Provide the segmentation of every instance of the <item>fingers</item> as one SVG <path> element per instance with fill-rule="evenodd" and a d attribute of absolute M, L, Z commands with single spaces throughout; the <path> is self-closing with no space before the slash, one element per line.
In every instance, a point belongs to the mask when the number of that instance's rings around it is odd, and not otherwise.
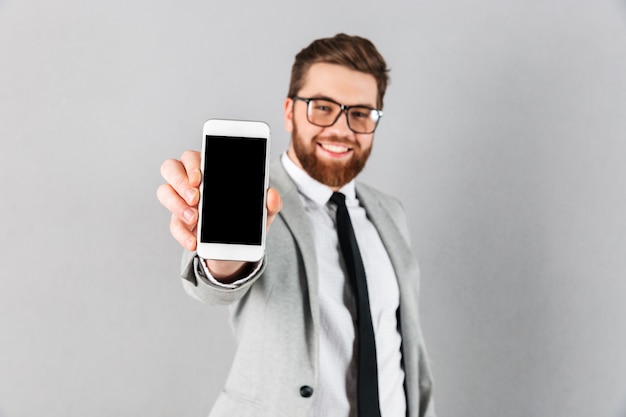
<path fill-rule="evenodd" d="M 161 184 L 157 190 L 157 197 L 161 204 L 171 212 L 175 216 L 184 222 L 193 227 L 197 221 L 198 214 L 197 205 L 197 200 L 194 206 L 189 205 L 170 184 Z"/>
<path fill-rule="evenodd" d="M 278 191 L 272 188 L 268 188 L 266 203 L 267 209 L 267 231 L 274 219 L 281 209 L 282 207 L 282 200 Z"/>
<path fill-rule="evenodd" d="M 198 219 L 198 212 L 197 207 L 192 207 L 188 205 L 186 201 L 181 198 L 171 185 L 167 184 L 163 184 L 157 188 L 157 196 L 162 205 L 168 209 L 172 214 L 170 222 L 170 232 L 175 239 L 185 248 L 189 250 L 195 250 L 196 244 L 196 239 L 195 232 Z"/>
<path fill-rule="evenodd" d="M 170 223 L 170 233 L 174 238 L 181 246 L 189 251 L 195 251 L 197 246 L 196 226 L 191 226 L 177 218 L 176 216 L 172 215 Z"/>
<path fill-rule="evenodd" d="M 157 196 L 160 203 L 172 213 L 170 224 L 170 234 L 185 248 L 192 251 L 196 249 L 197 243 L 195 234 L 198 218 L 199 186 L 201 181 L 200 160 L 200 154 L 195 151 L 186 151 L 182 155 L 180 160 L 168 159 L 161 166 L 161 174 L 166 182 L 158 187 Z"/>
<path fill-rule="evenodd" d="M 200 156 L 198 152 L 192 151 L 187 151 L 181 156 L 181 160 L 169 159 L 163 162 L 161 166 L 161 174 L 166 181 L 175 191 L 180 197 L 184 199 L 189 206 L 196 206 L 199 199 L 199 185 L 201 180 L 200 165 Z"/>
<path fill-rule="evenodd" d="M 184 152 L 181 156 L 180 160 L 184 167 L 187 174 L 189 184 L 191 187 L 198 188 L 200 184 L 202 175 L 200 166 L 201 164 L 201 158 L 200 153 L 196 151 L 191 151 L 189 150 Z"/>

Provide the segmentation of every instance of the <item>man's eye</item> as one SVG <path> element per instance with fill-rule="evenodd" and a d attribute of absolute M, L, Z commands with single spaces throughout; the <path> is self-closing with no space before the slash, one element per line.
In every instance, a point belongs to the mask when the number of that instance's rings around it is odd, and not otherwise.
<path fill-rule="evenodd" d="M 318 111 L 324 112 L 328 112 L 332 111 L 332 108 L 330 106 L 322 104 L 320 104 L 315 106 L 315 110 Z"/>
<path fill-rule="evenodd" d="M 368 109 L 354 109 L 351 113 L 352 118 L 362 119 L 369 118 L 371 113 L 372 112 Z"/>

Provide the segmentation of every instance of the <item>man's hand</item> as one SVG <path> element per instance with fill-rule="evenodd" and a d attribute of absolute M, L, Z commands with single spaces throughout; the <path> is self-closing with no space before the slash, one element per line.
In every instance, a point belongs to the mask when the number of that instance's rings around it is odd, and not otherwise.
<path fill-rule="evenodd" d="M 185 151 L 179 160 L 169 159 L 163 162 L 161 166 L 161 174 L 166 183 L 159 186 L 157 190 L 157 196 L 162 205 L 172 213 L 170 223 L 170 234 L 186 249 L 193 252 L 196 248 L 196 228 L 198 220 L 199 186 L 201 181 L 200 158 L 200 153 L 196 151 Z"/>
<path fill-rule="evenodd" d="M 161 174 L 166 182 L 158 187 L 157 196 L 160 203 L 172 213 L 169 228 L 172 235 L 184 248 L 190 251 L 195 251 L 197 244 L 198 205 L 200 196 L 199 188 L 202 177 L 200 167 L 201 160 L 199 152 L 187 150 L 181 155 L 180 160 L 170 159 L 163 162 L 161 166 Z M 227 281 L 236 274 L 246 269 L 248 264 L 244 262 L 224 261 L 207 261 L 207 266 L 216 279 Z M 282 206 L 282 201 L 278 192 L 269 188 L 267 196 L 267 231 Z"/>

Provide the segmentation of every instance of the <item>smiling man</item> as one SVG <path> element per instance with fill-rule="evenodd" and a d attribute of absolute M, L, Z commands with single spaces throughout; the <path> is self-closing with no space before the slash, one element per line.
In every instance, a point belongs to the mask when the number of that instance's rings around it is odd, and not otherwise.
<path fill-rule="evenodd" d="M 238 345 L 227 382 L 211 412 L 210 416 L 299 417 L 401 417 L 434 416 L 431 375 L 418 317 L 419 268 L 411 252 L 405 214 L 399 201 L 355 180 L 371 153 L 375 130 L 382 117 L 383 98 L 389 81 L 387 64 L 372 43 L 365 38 L 342 34 L 316 40 L 298 54 L 293 65 L 289 90 L 284 106 L 285 129 L 292 135 L 288 150 L 272 164 L 267 202 L 269 227 L 265 257 L 257 264 L 200 259 L 194 251 L 200 179 L 200 154 L 187 150 L 179 160 L 166 160 L 160 169 L 166 182 L 157 189 L 160 202 L 172 212 L 170 229 L 173 236 L 185 249 L 182 274 L 184 288 L 192 297 L 209 304 L 228 304 Z"/>
<path fill-rule="evenodd" d="M 311 65 L 307 73 L 306 82 L 299 91 L 291 91 L 285 103 L 285 123 L 287 131 L 292 133 L 292 139 L 288 153 L 289 157 L 312 177 L 336 191 L 349 182 L 363 169 L 371 151 L 373 139 L 373 133 L 382 114 L 377 108 L 379 104 L 376 81 L 372 75 L 348 68 L 339 64 L 320 62 Z M 352 103 L 359 103 L 348 106 L 339 103 Z"/>

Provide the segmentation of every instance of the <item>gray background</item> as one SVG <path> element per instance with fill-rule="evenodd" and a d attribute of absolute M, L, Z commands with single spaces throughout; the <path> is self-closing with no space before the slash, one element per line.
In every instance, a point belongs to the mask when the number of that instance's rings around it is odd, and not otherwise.
<path fill-rule="evenodd" d="M 421 300 L 422 320 L 436 380 L 436 399 L 439 416 L 623 416 L 626 403 L 626 79 L 626 3 L 620 0 L 342 1 L 238 1 L 111 0 L 106 2 L 0 0 L 0 278 L 0 416 L 205 416 L 225 379 L 234 345 L 223 308 L 205 306 L 184 295 L 178 277 L 180 249 L 168 234 L 168 214 L 155 198 L 161 161 L 199 147 L 202 122 L 211 117 L 236 117 L 265 120 L 272 126 L 274 156 L 287 147 L 281 112 L 293 56 L 314 38 L 345 32 L 370 37 L 390 63 L 392 80 L 372 159 L 361 178 L 402 198 L 409 216 L 413 241 L 423 272 Z"/>

